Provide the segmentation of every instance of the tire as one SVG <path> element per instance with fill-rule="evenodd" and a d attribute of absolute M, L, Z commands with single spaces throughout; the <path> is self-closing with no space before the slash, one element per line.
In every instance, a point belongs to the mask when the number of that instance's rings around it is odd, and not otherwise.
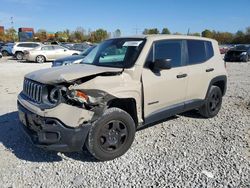
<path fill-rule="evenodd" d="M 42 55 L 38 55 L 36 58 L 36 62 L 39 63 L 44 63 L 46 60 L 44 56 Z"/>
<path fill-rule="evenodd" d="M 22 60 L 24 55 L 23 52 L 16 52 L 15 57 L 16 55 L 17 60 Z"/>
<path fill-rule="evenodd" d="M 199 110 L 200 114 L 204 117 L 207 118 L 211 118 L 217 115 L 221 108 L 222 102 L 222 92 L 220 88 L 216 86 L 211 86 L 211 88 L 209 90 L 208 94 L 206 98 L 205 103 Z"/>
<path fill-rule="evenodd" d="M 124 154 L 129 149 L 133 142 L 135 135 L 136 129 L 135 124 L 131 116 L 126 112 L 118 108 L 108 108 L 100 118 L 93 123 L 88 134 L 88 138 L 86 140 L 86 146 L 89 152 L 98 160 L 103 161 L 112 160 Z"/>
<path fill-rule="evenodd" d="M 80 55 L 76 53 L 73 53 L 75 54 L 71 54 L 74 55 Z"/>
<path fill-rule="evenodd" d="M 4 50 L 0 53 L 2 53 L 2 56 L 8 56 L 10 54 L 5 50 Z"/>
<path fill-rule="evenodd" d="M 248 62 L 249 58 L 247 54 L 243 60 L 243 62 Z"/>

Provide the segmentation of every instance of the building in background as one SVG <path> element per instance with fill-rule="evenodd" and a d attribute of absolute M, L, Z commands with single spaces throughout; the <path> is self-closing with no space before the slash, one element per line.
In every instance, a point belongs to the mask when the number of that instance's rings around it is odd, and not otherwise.
<path fill-rule="evenodd" d="M 34 29 L 32 28 L 20 28 L 19 27 L 18 32 L 19 41 L 22 42 L 32 41 L 34 36 Z"/>

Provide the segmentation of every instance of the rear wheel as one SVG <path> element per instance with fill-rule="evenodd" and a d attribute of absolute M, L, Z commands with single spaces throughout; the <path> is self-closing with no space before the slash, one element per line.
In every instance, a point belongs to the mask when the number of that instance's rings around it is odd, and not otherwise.
<path fill-rule="evenodd" d="M 243 62 L 248 62 L 249 58 L 249 56 L 247 54 L 243 60 Z"/>
<path fill-rule="evenodd" d="M 15 57 L 16 55 L 17 60 L 22 60 L 24 55 L 23 52 L 16 52 Z"/>
<path fill-rule="evenodd" d="M 36 57 L 36 62 L 39 63 L 44 63 L 45 61 L 45 57 L 41 55 L 40 55 Z"/>
<path fill-rule="evenodd" d="M 130 147 L 133 142 L 135 134 L 136 129 L 135 124 L 131 116 L 126 112 L 118 108 L 111 108 L 106 110 L 104 114 L 95 122 L 93 123 L 88 135 L 88 139 L 86 141 L 86 145 L 90 153 L 97 159 L 102 161 L 111 160 L 116 158 L 124 154 Z"/>
<path fill-rule="evenodd" d="M 3 50 L 2 53 L 3 56 L 8 56 L 9 54 L 7 51 Z"/>
<path fill-rule="evenodd" d="M 220 88 L 216 86 L 212 86 L 209 90 L 207 97 L 205 101 L 205 103 L 199 110 L 200 114 L 204 117 L 209 118 L 211 118 L 217 115 L 221 108 L 222 102 L 222 93 Z"/>

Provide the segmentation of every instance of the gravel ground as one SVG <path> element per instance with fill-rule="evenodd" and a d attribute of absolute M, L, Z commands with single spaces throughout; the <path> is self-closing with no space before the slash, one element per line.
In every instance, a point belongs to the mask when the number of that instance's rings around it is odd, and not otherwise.
<path fill-rule="evenodd" d="M 50 63 L 43 64 L 21 63 L 3 57 L 0 61 L 0 145 L 0 187 L 132 187 L 153 186 L 168 187 L 250 187 L 250 80 L 250 63 L 228 63 L 227 69 L 229 74 L 228 90 L 223 102 L 223 106 L 218 116 L 212 119 L 202 119 L 195 111 L 182 114 L 174 117 L 163 123 L 138 131 L 134 142 L 130 150 L 123 156 L 112 161 L 104 162 L 97 162 L 86 152 L 65 154 L 61 153 L 47 152 L 32 146 L 20 127 L 17 120 L 16 97 L 21 90 L 24 73 L 50 66 Z"/>

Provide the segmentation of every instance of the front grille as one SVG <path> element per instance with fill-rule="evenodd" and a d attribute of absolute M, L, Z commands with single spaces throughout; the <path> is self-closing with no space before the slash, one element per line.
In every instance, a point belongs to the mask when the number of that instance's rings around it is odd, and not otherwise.
<path fill-rule="evenodd" d="M 34 101 L 38 103 L 41 103 L 42 101 L 42 95 L 43 85 L 39 83 L 26 79 L 25 78 L 23 85 L 23 93 L 29 98 Z"/>

